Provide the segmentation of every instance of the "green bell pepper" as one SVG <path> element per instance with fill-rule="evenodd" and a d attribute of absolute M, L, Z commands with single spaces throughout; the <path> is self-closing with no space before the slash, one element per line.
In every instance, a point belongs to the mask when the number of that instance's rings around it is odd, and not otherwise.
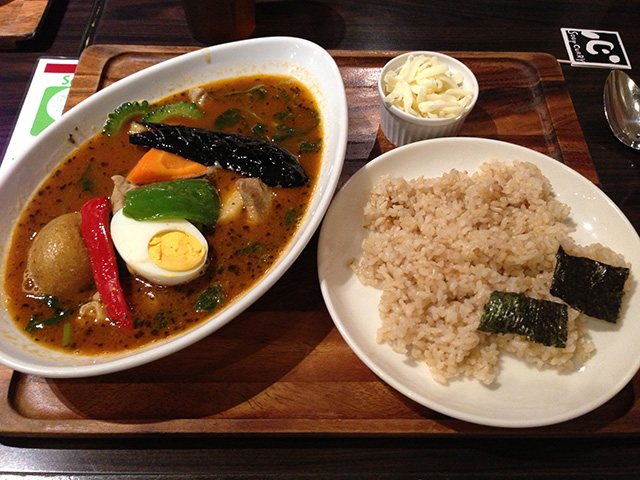
<path fill-rule="evenodd" d="M 220 201 L 216 188 L 208 181 L 201 179 L 193 180 L 179 180 L 155 183 L 142 186 L 130 191 L 126 194 L 123 215 L 140 221 L 157 220 L 172 218 L 181 218 L 201 223 L 208 226 L 214 226 L 217 222 L 220 209 Z"/>

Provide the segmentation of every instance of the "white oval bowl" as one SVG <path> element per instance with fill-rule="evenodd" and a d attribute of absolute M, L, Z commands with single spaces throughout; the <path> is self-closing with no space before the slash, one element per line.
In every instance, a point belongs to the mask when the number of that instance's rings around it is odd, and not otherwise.
<path fill-rule="evenodd" d="M 305 219 L 287 250 L 266 275 L 250 290 L 228 307 L 184 333 L 133 351 L 105 356 L 82 356 L 55 351 L 41 346 L 26 336 L 9 315 L 3 301 L 0 307 L 0 363 L 18 371 L 52 378 L 83 377 L 111 373 L 147 363 L 178 351 L 196 342 L 222 327 L 246 309 L 268 290 L 285 272 L 300 254 L 316 230 L 331 200 L 341 173 L 346 148 L 348 120 L 345 89 L 338 67 L 327 51 L 312 42 L 292 37 L 269 37 L 236 42 L 204 48 L 166 61 L 136 73 L 103 89 L 71 109 L 44 131 L 32 146 L 0 173 L 0 225 L 0 242 L 2 258 L 6 255 L 13 228 L 24 206 L 31 196 L 57 165 L 79 145 L 101 130 L 107 115 L 125 101 L 159 99 L 188 87 L 230 77 L 258 74 L 287 74 L 296 77 L 314 93 L 323 118 L 324 142 L 322 165 L 317 186 Z M 76 143 L 68 142 L 71 134 Z"/>
<path fill-rule="evenodd" d="M 474 107 L 477 101 L 479 93 L 479 86 L 476 78 L 472 71 L 463 63 L 452 57 L 441 53 L 429 51 L 413 51 L 405 53 L 393 58 L 383 67 L 378 80 L 378 89 L 380 105 L 381 125 L 382 132 L 393 145 L 400 146 L 422 140 L 434 138 L 456 136 L 459 132 L 467 117 Z M 414 116 L 385 101 L 385 95 L 383 86 L 385 74 L 402 66 L 410 56 L 424 55 L 437 58 L 439 62 L 446 65 L 453 74 L 460 73 L 463 77 L 463 88 L 470 90 L 474 94 L 471 104 L 466 107 L 460 116 L 448 118 L 430 118 Z"/>

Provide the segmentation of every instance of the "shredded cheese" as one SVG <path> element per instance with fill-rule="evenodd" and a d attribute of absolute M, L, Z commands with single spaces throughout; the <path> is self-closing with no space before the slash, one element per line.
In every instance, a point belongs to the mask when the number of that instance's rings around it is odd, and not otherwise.
<path fill-rule="evenodd" d="M 463 87 L 464 79 L 462 74 L 451 72 L 446 64 L 440 63 L 435 56 L 418 55 L 409 57 L 405 63 L 399 68 L 388 72 L 383 79 L 383 88 L 386 101 L 407 113 L 418 117 L 431 118 L 450 118 L 460 116 L 466 107 L 472 103 L 473 93 Z"/>

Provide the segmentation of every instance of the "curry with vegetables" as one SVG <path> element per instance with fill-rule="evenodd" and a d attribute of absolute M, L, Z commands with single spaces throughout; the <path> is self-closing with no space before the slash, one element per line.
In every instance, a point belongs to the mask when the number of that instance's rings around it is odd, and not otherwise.
<path fill-rule="evenodd" d="M 104 129 L 63 160 L 30 200 L 14 230 L 11 244 L 7 250 L 3 273 L 3 297 L 10 314 L 32 340 L 52 348 L 83 355 L 99 355 L 135 349 L 186 331 L 235 301 L 263 277 L 285 251 L 305 215 L 315 188 L 321 165 L 323 131 L 320 113 L 311 92 L 295 78 L 278 75 L 263 75 L 223 80 L 182 91 L 155 103 L 133 100 L 115 108 L 106 120 Z"/>

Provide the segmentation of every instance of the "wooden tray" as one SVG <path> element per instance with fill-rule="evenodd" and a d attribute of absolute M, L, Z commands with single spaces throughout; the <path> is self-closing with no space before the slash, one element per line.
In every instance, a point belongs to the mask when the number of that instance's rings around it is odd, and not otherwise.
<path fill-rule="evenodd" d="M 576 435 L 633 433 L 640 431 L 640 374 L 609 402 L 587 415 L 559 425 L 532 429 L 501 429 L 475 425 L 441 415 L 406 398 L 379 380 L 353 353 L 337 332 L 325 307 L 317 280 L 316 257 L 317 235 L 296 262 L 274 287 L 247 311 L 224 328 L 195 345 L 169 357 L 126 372 L 84 379 L 53 380 L 22 374 L 0 366 L 0 433 L 15 436 L 84 435 L 117 435 L 165 433 L 182 434 L 288 434 L 411 435 L 457 434 L 476 435 Z M 476 73 L 481 87 L 479 101 L 460 134 L 496 138 L 533 148 L 562 161 L 595 182 L 596 175 L 558 64 L 550 55 L 538 53 L 452 53 Z M 366 162 L 392 147 L 380 132 L 376 80 L 380 68 L 398 52 L 357 52 L 331 51 L 343 75 L 349 103 L 349 143 L 341 184 Z M 107 85 L 135 71 L 193 49 L 181 47 L 92 46 L 80 59 L 68 100 L 68 108 Z"/>
<path fill-rule="evenodd" d="M 35 35 L 49 5 L 49 0 L 0 0 L 0 48 L 13 48 L 18 41 L 28 40 Z"/>

